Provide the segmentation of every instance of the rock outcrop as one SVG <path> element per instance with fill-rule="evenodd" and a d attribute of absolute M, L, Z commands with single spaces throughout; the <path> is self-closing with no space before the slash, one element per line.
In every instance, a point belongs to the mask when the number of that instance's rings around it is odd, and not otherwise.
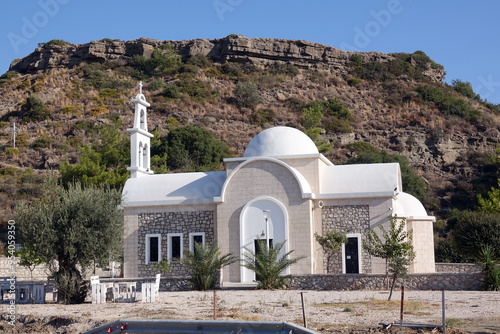
<path fill-rule="evenodd" d="M 224 38 L 211 40 L 205 39 L 198 39 L 182 41 L 164 41 L 142 38 L 131 41 L 125 41 L 105 39 L 84 44 L 73 44 L 55 45 L 48 43 L 37 48 L 33 53 L 22 59 L 11 64 L 10 69 L 21 73 L 34 73 L 53 68 L 64 68 L 76 66 L 83 62 L 100 62 L 111 61 L 124 65 L 129 63 L 135 55 L 150 56 L 155 48 L 163 48 L 170 46 L 184 58 L 199 54 L 205 55 L 217 62 L 250 62 L 257 65 L 265 64 L 271 61 L 280 61 L 292 64 L 301 68 L 326 68 L 335 73 L 341 75 L 346 74 L 346 65 L 350 60 L 351 54 L 359 54 L 365 61 L 386 62 L 394 58 L 389 55 L 376 52 L 361 53 L 349 52 L 320 44 L 299 40 L 272 39 L 262 38 L 248 38 L 238 35 L 231 35 Z M 445 75 L 443 70 L 429 68 L 424 74 L 435 81 L 441 81 Z"/>

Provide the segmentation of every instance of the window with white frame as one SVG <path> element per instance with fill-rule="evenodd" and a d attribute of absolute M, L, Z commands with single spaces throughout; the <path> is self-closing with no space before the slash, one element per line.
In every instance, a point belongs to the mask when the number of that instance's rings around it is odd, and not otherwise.
<path fill-rule="evenodd" d="M 170 262 L 173 259 L 182 258 L 183 256 L 183 234 L 181 233 L 170 233 L 166 235 L 168 236 L 167 237 L 168 250 L 167 255 Z"/>
<path fill-rule="evenodd" d="M 146 234 L 145 239 L 146 253 L 145 262 L 146 264 L 151 263 L 156 263 L 161 261 L 161 234 Z"/>
<path fill-rule="evenodd" d="M 205 244 L 205 232 L 191 232 L 193 233 L 189 233 L 189 246 L 190 252 L 193 252 L 194 254 L 195 248 L 195 244 L 201 244 L 203 247 Z"/>

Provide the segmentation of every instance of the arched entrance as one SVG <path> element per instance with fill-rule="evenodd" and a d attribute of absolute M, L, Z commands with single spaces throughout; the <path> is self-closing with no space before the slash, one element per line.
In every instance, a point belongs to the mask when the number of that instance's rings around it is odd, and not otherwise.
<path fill-rule="evenodd" d="M 259 250 L 256 247 L 256 240 L 262 240 L 271 246 L 283 242 L 288 239 L 288 215 L 285 206 L 275 198 L 264 196 L 253 199 L 246 204 L 243 209 L 240 216 L 240 256 L 243 260 L 246 251 L 245 248 L 255 252 Z M 241 282 L 250 282 L 255 281 L 255 276 L 254 272 L 241 266 Z M 288 251 L 288 246 L 286 243 L 282 250 L 284 254 Z"/>

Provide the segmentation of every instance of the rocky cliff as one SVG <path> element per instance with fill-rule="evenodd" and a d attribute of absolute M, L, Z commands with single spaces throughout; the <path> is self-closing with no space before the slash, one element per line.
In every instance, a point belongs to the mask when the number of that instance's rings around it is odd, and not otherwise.
<path fill-rule="evenodd" d="M 107 39 L 79 45 L 70 44 L 58 45 L 42 45 L 28 56 L 12 64 L 10 70 L 17 71 L 21 73 L 33 73 L 55 68 L 71 68 L 85 62 L 102 62 L 111 61 L 121 65 L 127 65 L 135 55 L 149 57 L 155 49 L 171 47 L 184 59 L 199 54 L 205 55 L 214 61 L 222 63 L 227 61 L 238 62 L 249 62 L 260 65 L 276 61 L 282 61 L 304 69 L 328 69 L 338 75 L 347 75 L 346 66 L 353 54 L 359 54 L 365 61 L 386 62 L 392 60 L 392 56 L 376 52 L 361 53 L 349 52 L 320 44 L 299 40 L 270 39 L 262 38 L 247 38 L 243 36 L 235 35 L 224 38 L 211 40 L 205 39 L 197 39 L 185 41 L 163 41 L 144 38 L 131 41 L 111 40 Z M 445 75 L 443 70 L 430 68 L 424 74 L 434 81 L 441 81 Z"/>

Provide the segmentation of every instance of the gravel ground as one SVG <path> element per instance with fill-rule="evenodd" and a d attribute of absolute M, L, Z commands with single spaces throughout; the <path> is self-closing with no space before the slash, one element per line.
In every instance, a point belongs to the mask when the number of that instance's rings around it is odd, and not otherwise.
<path fill-rule="evenodd" d="M 0 321 L 0 333 L 81 333 L 98 326 L 119 319 L 183 319 L 210 320 L 214 318 L 214 291 L 203 292 L 191 291 L 188 292 L 161 292 L 158 302 L 148 304 L 138 301 L 134 303 L 119 303 L 67 305 L 55 304 L 17 305 L 16 312 L 17 321 L 14 327 L 10 325 L 4 320 Z M 400 291 L 395 291 L 392 302 L 387 302 L 388 291 L 302 291 L 304 296 L 307 327 L 322 333 L 361 333 L 381 329 L 380 322 L 388 323 L 399 320 L 400 312 Z M 303 320 L 300 291 L 294 290 L 219 290 L 217 294 L 217 320 L 278 321 L 285 321 L 303 325 Z M 500 333 L 500 292 L 468 291 L 446 291 L 446 316 L 449 327 L 448 333 Z M 440 291 L 405 291 L 405 322 L 431 323 L 440 324 L 442 317 L 441 303 L 442 295 Z M 8 305 L 2 305 L 2 316 L 6 315 Z"/>

